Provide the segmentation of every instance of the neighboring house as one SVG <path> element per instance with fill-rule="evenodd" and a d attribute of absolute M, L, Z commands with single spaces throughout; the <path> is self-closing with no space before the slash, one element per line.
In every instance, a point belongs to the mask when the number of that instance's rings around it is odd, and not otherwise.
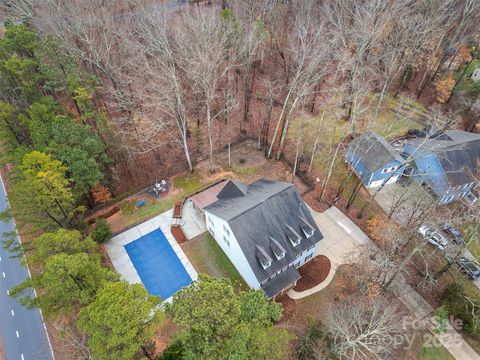
<path fill-rule="evenodd" d="M 204 208 L 208 230 L 234 265 L 247 284 L 254 289 L 262 288 L 270 299 L 295 285 L 301 277 L 297 269 L 315 256 L 319 242 L 323 237 L 307 207 L 294 185 L 290 183 L 261 179 L 247 186 L 241 182 L 230 180 L 217 195 L 217 201 Z"/>
<path fill-rule="evenodd" d="M 471 76 L 472 80 L 476 82 L 476 81 L 480 81 L 480 65 L 477 65 L 476 69 L 474 71 Z"/>
<path fill-rule="evenodd" d="M 480 134 L 454 130 L 450 130 L 432 135 L 426 138 L 418 137 L 408 141 L 402 153 L 409 163 L 409 167 L 406 171 L 417 183 L 427 185 L 437 197 L 440 204 L 448 204 L 462 197 L 471 202 L 475 202 L 476 198 L 474 189 L 479 187 L 480 157 Z"/>
<path fill-rule="evenodd" d="M 351 141 L 349 145 L 346 160 L 351 167 L 367 189 L 380 186 L 385 183 L 394 183 L 400 178 L 404 170 L 403 159 L 391 144 L 384 139 L 368 129 L 365 133 Z"/>

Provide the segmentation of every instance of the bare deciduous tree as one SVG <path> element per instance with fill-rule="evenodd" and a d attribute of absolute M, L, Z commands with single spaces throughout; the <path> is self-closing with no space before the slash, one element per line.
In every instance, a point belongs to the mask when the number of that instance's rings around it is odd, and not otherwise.
<path fill-rule="evenodd" d="M 341 358 L 369 360 L 374 359 L 383 359 L 390 358 L 392 354 L 395 350 L 393 346 L 386 346 L 386 344 L 391 344 L 394 337 L 402 336 L 405 330 L 402 326 L 402 320 L 400 310 L 390 301 L 380 296 L 373 300 L 361 299 L 349 299 L 335 306 L 332 306 L 325 319 L 324 323 L 327 333 L 333 342 L 333 351 L 338 354 Z"/>

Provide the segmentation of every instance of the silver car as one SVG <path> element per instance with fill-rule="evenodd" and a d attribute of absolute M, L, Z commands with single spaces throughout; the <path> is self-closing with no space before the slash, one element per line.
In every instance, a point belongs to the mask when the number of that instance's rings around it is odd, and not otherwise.
<path fill-rule="evenodd" d="M 448 240 L 443 236 L 439 233 L 435 231 L 427 225 L 422 225 L 418 230 L 418 231 L 425 239 L 436 247 L 440 250 L 444 251 L 448 243 Z"/>

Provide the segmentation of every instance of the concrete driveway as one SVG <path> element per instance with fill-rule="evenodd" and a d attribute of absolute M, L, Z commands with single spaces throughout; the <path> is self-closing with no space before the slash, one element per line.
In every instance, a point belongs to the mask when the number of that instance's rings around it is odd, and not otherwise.
<path fill-rule="evenodd" d="M 301 292 L 298 292 L 292 289 L 287 292 L 288 296 L 293 299 L 300 299 L 318 292 L 327 287 L 334 277 L 336 270 L 340 265 L 345 264 L 352 263 L 361 246 L 368 244 L 370 240 L 367 235 L 336 207 L 332 207 L 322 213 L 317 212 L 310 208 L 309 209 L 316 223 L 324 237 L 319 244 L 316 256 L 323 255 L 329 258 L 331 262 L 331 267 L 330 272 L 327 277 L 323 282 L 312 288 Z"/>
<path fill-rule="evenodd" d="M 312 210 L 312 215 L 324 237 L 318 247 L 317 255 L 322 254 L 328 257 L 338 267 L 339 265 L 352 262 L 351 256 L 358 252 L 358 247 L 363 245 L 368 244 L 368 236 L 345 215 L 337 207 L 331 207 L 321 214 Z"/>
<path fill-rule="evenodd" d="M 353 222 L 336 207 L 332 207 L 321 214 L 310 209 L 313 216 L 319 228 L 324 235 L 324 239 L 320 242 L 317 254 L 323 254 L 330 258 L 332 262 L 332 269 L 336 269 L 340 264 L 349 263 L 355 260 L 355 255 L 362 246 L 366 245 L 375 247 L 376 246 L 360 228 L 356 226 Z M 397 276 L 392 287 L 392 291 L 397 297 L 412 313 L 420 322 L 427 318 L 435 319 L 434 310 L 405 280 L 403 276 Z M 480 360 L 480 357 L 470 346 L 454 328 L 447 324 L 447 332 L 444 334 L 437 334 L 434 330 L 433 321 L 425 321 L 426 326 L 436 337 L 439 341 L 450 353 L 457 360 Z M 324 282 L 313 288 L 303 292 L 295 292 L 292 290 L 286 293 L 292 298 L 297 299 L 307 296 L 319 291 L 329 285 Z"/>

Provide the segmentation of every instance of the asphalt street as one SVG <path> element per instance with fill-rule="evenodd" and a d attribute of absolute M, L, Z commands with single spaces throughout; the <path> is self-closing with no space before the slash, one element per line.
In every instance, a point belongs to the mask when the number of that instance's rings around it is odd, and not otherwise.
<path fill-rule="evenodd" d="M 11 288 L 29 276 L 27 269 L 20 264 L 19 259 L 11 258 L 9 253 L 0 246 L 0 334 L 7 360 L 52 360 L 54 359 L 42 317 L 39 310 L 29 310 L 23 307 L 15 300 L 8 295 Z M 0 211 L 6 210 L 7 206 L 6 196 L 1 177 L 0 178 Z M 6 223 L 0 221 L 0 235 L 3 240 L 3 233 L 14 231 L 14 225 L 12 222 Z"/>

